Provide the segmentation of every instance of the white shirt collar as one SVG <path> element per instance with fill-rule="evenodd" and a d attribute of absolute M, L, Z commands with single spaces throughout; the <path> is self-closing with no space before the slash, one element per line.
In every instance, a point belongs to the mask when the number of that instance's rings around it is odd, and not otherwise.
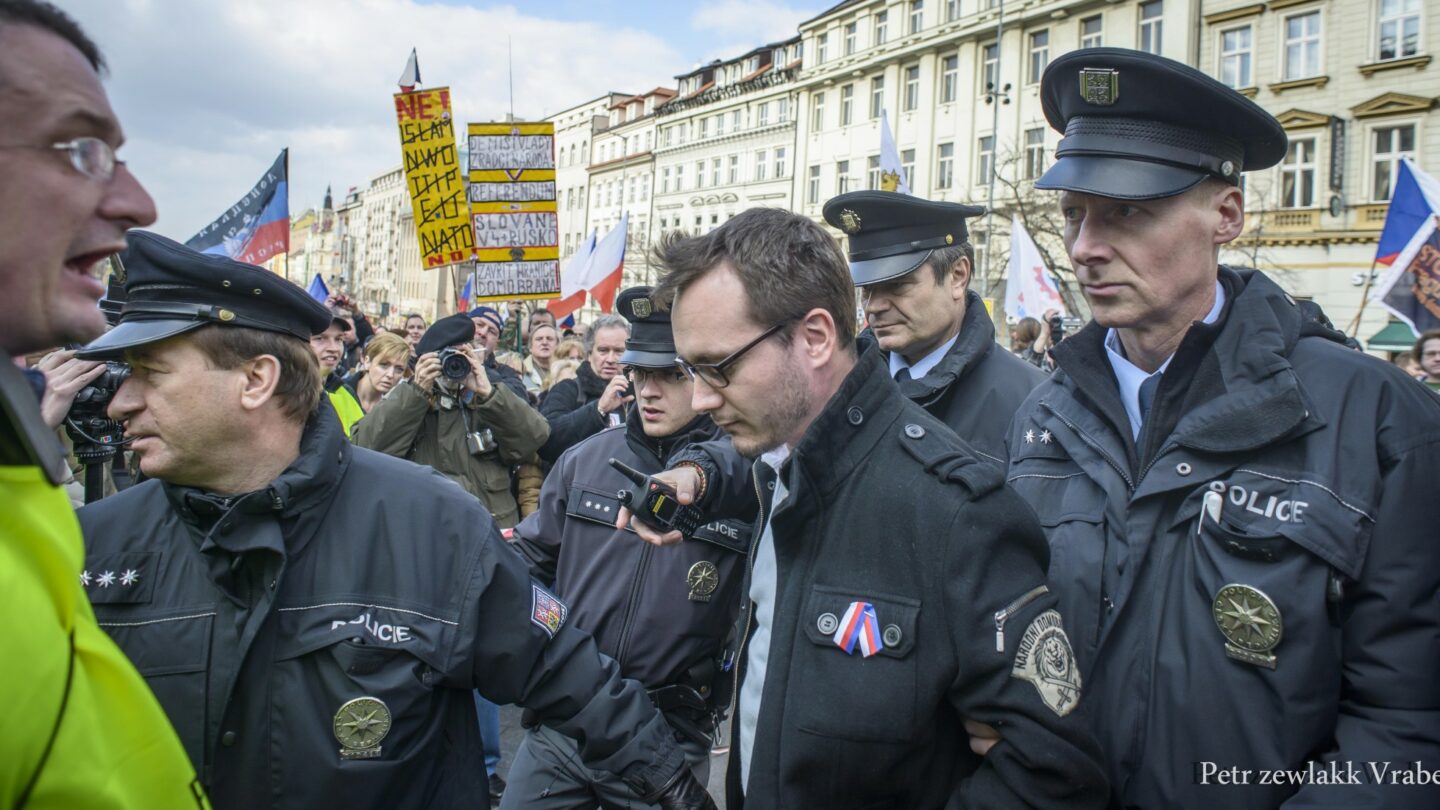
<path fill-rule="evenodd" d="M 1104 345 L 1108 359 L 1117 379 L 1121 401 L 1124 406 L 1132 431 L 1132 439 L 1138 440 L 1142 421 L 1140 416 L 1139 397 L 1140 386 L 1150 377 L 1162 375 L 1173 359 L 1173 352 L 1152 375 L 1134 365 L 1126 358 L 1116 330 L 1112 328 L 1107 331 Z M 1215 303 L 1201 322 L 1212 325 L 1218 319 L 1226 300 L 1224 288 L 1217 279 L 1215 286 Z"/>
<path fill-rule="evenodd" d="M 958 331 L 957 334 L 912 365 L 908 363 L 900 352 L 889 352 L 889 371 L 892 378 L 902 369 L 909 368 L 912 379 L 920 379 L 927 375 L 945 356 L 955 344 L 959 336 Z"/>

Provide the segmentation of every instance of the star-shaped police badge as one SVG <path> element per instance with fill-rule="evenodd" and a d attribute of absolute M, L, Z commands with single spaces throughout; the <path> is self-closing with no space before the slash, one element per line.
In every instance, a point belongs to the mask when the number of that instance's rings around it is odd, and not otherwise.
<path fill-rule="evenodd" d="M 120 575 L 120 584 L 127 587 L 136 584 L 139 578 L 139 572 L 134 569 L 128 569 Z"/>
<path fill-rule="evenodd" d="M 1035 434 L 1033 430 L 1027 429 L 1023 437 L 1026 444 L 1033 444 L 1035 440 Z"/>
<path fill-rule="evenodd" d="M 97 584 L 101 587 L 108 587 L 115 582 L 116 578 L 113 571 L 105 571 L 97 578 Z"/>

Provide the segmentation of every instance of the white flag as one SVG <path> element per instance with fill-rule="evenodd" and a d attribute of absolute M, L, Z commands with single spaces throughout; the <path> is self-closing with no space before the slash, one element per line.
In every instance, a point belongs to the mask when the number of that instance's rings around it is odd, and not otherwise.
<path fill-rule="evenodd" d="M 588 289 L 585 283 L 590 258 L 596 248 L 596 235 L 593 231 L 576 249 L 571 258 L 562 269 L 560 281 L 560 295 L 562 299 Z"/>
<path fill-rule="evenodd" d="M 1011 247 L 1006 273 L 1007 284 L 1004 308 L 1007 316 L 1018 319 L 1028 317 L 1041 319 L 1047 310 L 1055 309 L 1063 316 L 1067 314 L 1055 281 L 1045 266 L 1038 249 L 1018 217 L 1012 218 Z"/>
<path fill-rule="evenodd" d="M 887 113 L 882 108 L 880 161 L 881 179 L 880 186 L 881 190 L 907 194 L 911 193 L 907 178 L 889 126 Z"/>
<path fill-rule="evenodd" d="M 402 75 L 397 82 L 402 91 L 407 93 L 413 91 L 414 87 L 421 83 L 416 51 L 413 47 Z"/>

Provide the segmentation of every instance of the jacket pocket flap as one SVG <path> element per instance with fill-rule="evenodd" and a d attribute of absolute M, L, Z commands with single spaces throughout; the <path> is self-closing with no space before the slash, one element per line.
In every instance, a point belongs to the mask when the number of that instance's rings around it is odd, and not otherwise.
<path fill-rule="evenodd" d="M 915 647 L 920 600 L 887 594 L 863 593 L 854 589 L 814 585 L 808 597 L 801 618 L 807 637 L 816 645 L 837 647 L 842 653 L 849 646 L 851 653 L 863 655 L 867 649 L 873 649 L 873 654 L 902 659 Z M 874 610 L 874 622 L 868 621 L 866 605 Z"/>
<path fill-rule="evenodd" d="M 616 520 L 620 506 L 619 498 L 616 492 L 602 493 L 589 488 L 571 485 L 567 497 L 566 510 L 567 516 L 574 517 L 612 527 Z"/>
<path fill-rule="evenodd" d="M 211 627 L 215 613 L 202 607 L 189 610 L 171 610 L 162 616 L 148 611 L 143 614 L 123 609 L 108 610 L 97 606 L 97 622 L 125 653 L 140 674 L 146 677 L 202 671 L 207 667 L 211 640 Z"/>
<path fill-rule="evenodd" d="M 342 642 L 353 642 L 406 652 L 438 670 L 444 670 L 444 653 L 449 635 L 457 623 L 410 610 L 378 605 L 337 602 L 323 605 L 279 608 L 278 613 L 280 640 L 276 649 L 276 660 L 294 659 Z"/>

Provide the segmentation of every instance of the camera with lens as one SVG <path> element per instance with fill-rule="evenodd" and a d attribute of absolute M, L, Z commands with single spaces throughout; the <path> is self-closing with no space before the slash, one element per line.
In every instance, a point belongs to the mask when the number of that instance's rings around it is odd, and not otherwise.
<path fill-rule="evenodd" d="M 122 445 L 123 427 L 107 415 L 109 403 L 130 373 L 130 367 L 123 362 L 107 361 L 105 371 L 76 394 L 66 418 L 67 430 L 73 442 L 76 459 L 82 463 L 89 464 L 106 461 L 114 456 L 116 449 Z"/>
<path fill-rule="evenodd" d="M 437 358 L 441 365 L 441 382 L 451 388 L 459 388 L 470 375 L 473 369 L 469 358 L 456 347 L 452 346 L 443 349 L 439 352 Z"/>
<path fill-rule="evenodd" d="M 485 427 L 484 429 L 467 434 L 467 448 L 472 455 L 479 456 L 498 451 L 498 444 L 491 429 Z"/>

